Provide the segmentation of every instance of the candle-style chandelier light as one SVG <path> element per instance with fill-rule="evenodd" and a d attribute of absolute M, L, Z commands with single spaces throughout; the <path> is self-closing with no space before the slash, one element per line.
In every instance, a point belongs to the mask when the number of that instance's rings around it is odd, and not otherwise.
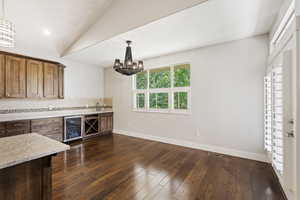
<path fill-rule="evenodd" d="M 132 54 L 131 46 L 130 46 L 132 42 L 131 41 L 127 41 L 125 42 L 129 45 L 126 47 L 126 51 L 124 63 L 121 62 L 120 59 L 115 59 L 114 67 L 112 68 L 116 69 L 114 70 L 120 73 L 128 76 L 133 75 L 140 72 L 144 70 L 144 68 L 143 61 L 136 61 L 138 62 L 133 61 Z"/>

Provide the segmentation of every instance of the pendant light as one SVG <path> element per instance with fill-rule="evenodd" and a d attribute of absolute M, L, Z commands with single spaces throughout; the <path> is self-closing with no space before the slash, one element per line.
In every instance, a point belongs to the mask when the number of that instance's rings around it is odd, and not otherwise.
<path fill-rule="evenodd" d="M 114 67 L 112 68 L 116 69 L 114 70 L 124 75 L 130 76 L 140 72 L 144 70 L 144 68 L 143 61 L 134 62 L 132 57 L 132 53 L 131 46 L 130 46 L 132 42 L 130 41 L 126 41 L 127 45 L 126 50 L 124 63 L 121 62 L 120 59 L 115 59 Z"/>
<path fill-rule="evenodd" d="M 4 0 L 2 0 L 2 13 L 0 21 L 0 46 L 3 47 L 15 47 L 15 29 L 13 24 L 9 21 L 5 19 L 5 4 Z"/>

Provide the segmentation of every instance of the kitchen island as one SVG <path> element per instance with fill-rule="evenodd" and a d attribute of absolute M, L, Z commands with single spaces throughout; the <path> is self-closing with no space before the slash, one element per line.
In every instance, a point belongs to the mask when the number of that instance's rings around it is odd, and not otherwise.
<path fill-rule="evenodd" d="M 9 137 L 0 138 L 0 200 L 50 200 L 52 193 L 52 175 L 51 158 L 58 153 L 68 150 L 69 146 L 35 133 L 27 134 Z"/>

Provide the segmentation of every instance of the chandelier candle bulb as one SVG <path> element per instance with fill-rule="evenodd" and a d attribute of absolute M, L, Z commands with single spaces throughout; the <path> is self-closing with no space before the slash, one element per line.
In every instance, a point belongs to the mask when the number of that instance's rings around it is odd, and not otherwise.
<path fill-rule="evenodd" d="M 134 62 L 132 57 L 132 53 L 131 46 L 130 46 L 132 42 L 131 41 L 127 41 L 125 42 L 129 45 L 126 48 L 126 50 L 124 64 L 119 60 L 121 59 L 115 59 L 115 62 L 113 67 L 115 70 L 116 71 L 124 75 L 130 76 L 143 71 L 144 69 L 143 61 Z"/>

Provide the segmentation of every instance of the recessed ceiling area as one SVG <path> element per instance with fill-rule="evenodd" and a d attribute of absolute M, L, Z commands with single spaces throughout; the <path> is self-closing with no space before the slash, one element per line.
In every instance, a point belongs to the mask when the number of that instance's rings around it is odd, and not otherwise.
<path fill-rule="evenodd" d="M 144 59 L 163 55 L 186 50 L 229 41 L 245 38 L 256 35 L 268 33 L 278 13 L 282 0 L 224 0 L 212 0 L 201 4 L 135 29 L 79 51 L 67 55 L 66 58 L 73 60 L 104 67 L 111 66 L 115 58 L 124 58 L 125 40 L 133 40 L 133 56 L 137 59 Z"/>

